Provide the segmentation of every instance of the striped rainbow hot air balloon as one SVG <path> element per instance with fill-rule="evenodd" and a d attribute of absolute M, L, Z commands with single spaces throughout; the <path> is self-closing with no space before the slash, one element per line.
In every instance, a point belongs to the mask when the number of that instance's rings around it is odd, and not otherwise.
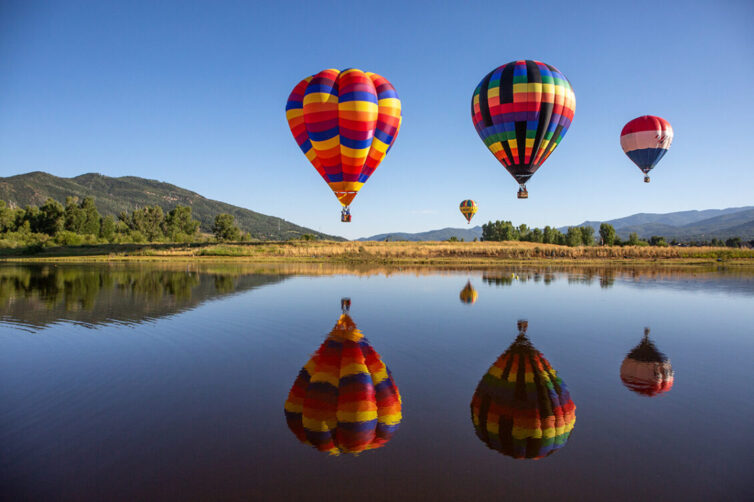
<path fill-rule="evenodd" d="M 490 151 L 519 184 L 518 198 L 529 198 L 525 184 L 543 164 L 561 142 L 572 122 L 575 112 L 575 95 L 569 80 L 556 68 L 540 61 L 518 60 L 503 65 L 489 72 L 477 86 L 472 96 L 471 109 L 472 120 L 479 136 Z"/>
<path fill-rule="evenodd" d="M 494 363 L 479 383 L 471 402 L 471 415 L 476 435 L 490 448 L 517 459 L 539 459 L 553 454 L 565 445 L 574 427 L 576 408 L 564 383 L 541 353 L 536 350 L 526 336 L 527 321 L 518 321 L 519 334 L 515 341 Z"/>
<path fill-rule="evenodd" d="M 342 221 L 350 222 L 350 211 L 349 206 L 359 191 L 380 164 L 396 139 L 401 123 L 401 103 L 393 85 L 382 76 L 352 68 L 344 70 L 328 69 L 306 78 L 295 86 L 288 99 L 286 107 L 286 117 L 291 131 L 297 143 L 307 158 L 327 183 L 343 206 Z"/>
<path fill-rule="evenodd" d="M 467 220 L 468 224 L 478 210 L 478 204 L 473 200 L 468 199 L 461 202 L 459 206 L 460 211 Z"/>
<path fill-rule="evenodd" d="M 622 363 L 620 370 L 620 376 L 622 381 L 627 388 L 639 394 L 652 397 L 670 390 L 674 382 L 674 373 L 670 360 L 663 353 L 659 351 L 649 337 L 649 328 L 645 328 L 644 336 L 642 340 L 626 357 Z"/>
<path fill-rule="evenodd" d="M 335 455 L 343 453 L 355 454 L 384 446 L 393 436 L 401 420 L 401 397 L 389 370 L 356 326 L 348 313 L 344 312 L 325 341 L 301 370 L 291 389 L 284 406 L 288 426 L 301 442 L 313 446 L 318 450 Z"/>
<path fill-rule="evenodd" d="M 623 151 L 640 169 L 645 174 L 644 182 L 651 182 L 648 174 L 663 157 L 670 148 L 674 135 L 671 125 L 663 118 L 649 115 L 645 115 L 629 121 L 622 129 L 620 140 Z"/>

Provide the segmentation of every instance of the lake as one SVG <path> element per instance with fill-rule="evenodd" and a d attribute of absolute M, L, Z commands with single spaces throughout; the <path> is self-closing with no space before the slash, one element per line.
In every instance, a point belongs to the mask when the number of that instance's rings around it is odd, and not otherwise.
<path fill-rule="evenodd" d="M 737 268 L 556 267 L 518 266 L 474 269 L 380 268 L 320 265 L 254 265 L 230 263 L 0 265 L 0 482 L 5 500 L 496 500 L 503 499 L 660 500 L 753 500 L 754 388 L 750 383 L 754 352 L 754 274 Z"/>

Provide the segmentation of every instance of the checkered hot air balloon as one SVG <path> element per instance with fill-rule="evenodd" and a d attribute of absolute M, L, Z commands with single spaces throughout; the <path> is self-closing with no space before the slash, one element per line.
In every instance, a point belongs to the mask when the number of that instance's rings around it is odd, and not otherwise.
<path fill-rule="evenodd" d="M 664 354 L 660 352 L 649 338 L 649 328 L 645 328 L 643 340 L 625 357 L 620 369 L 620 377 L 625 386 L 634 392 L 651 397 L 668 391 L 672 388 L 674 381 L 674 373 L 670 361 Z"/>
<path fill-rule="evenodd" d="M 473 287 L 469 280 L 466 286 L 462 290 L 460 294 L 460 299 L 462 303 L 467 304 L 471 304 L 475 303 L 478 297 L 477 291 Z"/>
<path fill-rule="evenodd" d="M 307 158 L 332 189 L 343 207 L 341 221 L 350 222 L 349 205 L 367 180 L 380 164 L 396 139 L 401 123 L 401 103 L 394 88 L 388 80 L 376 74 L 355 69 L 338 70 L 328 69 L 306 78 L 295 86 L 288 99 L 286 107 L 286 116 L 291 131 L 297 143 Z"/>
<path fill-rule="evenodd" d="M 287 425 L 300 441 L 321 451 L 336 455 L 343 453 L 357 454 L 364 451 L 381 447 L 390 440 L 401 422 L 401 397 L 388 369 L 349 316 L 346 305 L 343 313 L 325 341 L 301 370 L 291 389 L 284 406 Z"/>
<path fill-rule="evenodd" d="M 672 127 L 665 119 L 656 116 L 646 115 L 634 119 L 627 123 L 622 130 L 620 140 L 623 151 L 640 169 L 645 174 L 644 182 L 651 182 L 648 174 L 669 150 L 674 136 Z"/>
<path fill-rule="evenodd" d="M 467 223 L 469 223 L 477 211 L 478 210 L 478 206 L 476 202 L 472 200 L 468 199 L 461 202 L 459 208 L 464 217 L 467 219 Z"/>
<path fill-rule="evenodd" d="M 490 448 L 517 459 L 538 459 L 551 455 L 565 445 L 574 427 L 575 421 L 575 406 L 564 383 L 540 352 L 536 350 L 526 336 L 527 321 L 518 321 L 519 334 L 515 341 L 494 363 L 479 383 L 471 402 L 471 416 L 477 436 Z"/>
<path fill-rule="evenodd" d="M 471 105 L 472 119 L 478 134 L 488 148 L 519 184 L 518 198 L 528 198 L 528 193 L 525 184 L 547 159 L 562 140 L 574 117 L 575 109 L 575 95 L 569 80 L 553 66 L 538 61 L 518 60 L 498 67 L 484 77 L 473 93 Z"/>

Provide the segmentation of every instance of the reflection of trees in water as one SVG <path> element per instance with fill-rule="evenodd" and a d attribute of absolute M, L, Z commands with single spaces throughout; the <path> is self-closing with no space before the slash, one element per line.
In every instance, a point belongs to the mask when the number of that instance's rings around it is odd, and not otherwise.
<path fill-rule="evenodd" d="M 138 322 L 148 319 L 168 315 L 192 308 L 209 299 L 283 280 L 286 276 L 254 275 L 230 268 L 209 273 L 185 268 L 148 266 L 50 265 L 0 266 L 0 315 L 5 321 L 35 326 L 43 326 L 59 320 L 72 320 L 88 324 L 115 322 Z"/>
<path fill-rule="evenodd" d="M 690 284 L 688 278 L 707 287 L 727 289 L 731 287 L 743 292 L 754 292 L 754 273 L 748 268 L 703 267 L 641 266 L 595 266 L 575 265 L 573 266 L 524 266 L 481 270 L 483 281 L 489 285 L 504 286 L 531 281 L 547 285 L 565 279 L 568 284 L 579 285 L 593 285 L 597 280 L 601 288 L 610 288 L 619 280 L 628 284 L 671 283 L 680 288 Z"/>

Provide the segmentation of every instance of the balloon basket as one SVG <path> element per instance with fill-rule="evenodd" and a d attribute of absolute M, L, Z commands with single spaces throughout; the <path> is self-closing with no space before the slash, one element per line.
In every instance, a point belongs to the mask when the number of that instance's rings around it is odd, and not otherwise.
<path fill-rule="evenodd" d="M 341 222 L 345 222 L 346 223 L 351 222 L 351 215 L 349 214 L 342 214 L 341 217 Z"/>
<path fill-rule="evenodd" d="M 520 189 L 517 194 L 517 198 L 520 199 L 528 199 L 528 191 L 526 190 L 522 190 Z"/>
<path fill-rule="evenodd" d="M 650 181 L 650 177 L 649 176 L 645 176 L 644 178 L 644 182 L 647 183 L 651 182 Z"/>

